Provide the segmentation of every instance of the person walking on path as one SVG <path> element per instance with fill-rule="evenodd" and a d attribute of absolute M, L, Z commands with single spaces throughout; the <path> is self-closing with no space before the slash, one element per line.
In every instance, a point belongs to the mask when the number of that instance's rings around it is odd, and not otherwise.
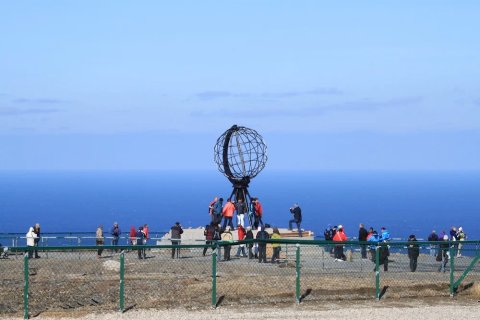
<path fill-rule="evenodd" d="M 247 211 L 247 206 L 243 199 L 238 199 L 236 204 L 235 204 L 237 220 L 237 229 L 239 225 L 245 226 L 244 220 L 245 214 Z"/>
<path fill-rule="evenodd" d="M 209 203 L 209 207 L 208 211 L 211 218 L 211 222 L 215 222 L 214 207 L 217 202 L 218 202 L 218 198 L 216 195 L 213 200 Z"/>
<path fill-rule="evenodd" d="M 231 230 L 234 230 L 233 224 L 232 219 L 233 221 L 233 215 L 235 210 L 235 206 L 231 199 L 228 199 L 222 211 L 223 217 L 224 217 L 223 228 L 225 230 L 227 225 L 229 226 Z"/>
<path fill-rule="evenodd" d="M 358 240 L 361 242 L 367 242 L 368 232 L 365 228 L 363 223 L 360 223 L 359 226 L 359 231 Z M 363 259 L 367 259 L 367 246 L 366 244 L 362 244 L 360 245 L 361 249 L 361 258 Z"/>
<path fill-rule="evenodd" d="M 34 245 L 35 249 L 34 254 L 34 258 L 39 259 L 37 258 L 41 258 L 40 257 L 38 253 L 38 248 L 41 236 L 40 225 L 39 223 L 36 223 L 34 227 L 34 231 L 37 236 L 38 237 L 34 239 Z"/>
<path fill-rule="evenodd" d="M 103 225 L 99 225 L 96 231 L 96 246 L 103 246 L 104 244 L 104 238 L 103 229 Z M 97 258 L 101 258 L 101 257 L 103 250 L 102 248 L 98 248 L 97 253 Z"/>
<path fill-rule="evenodd" d="M 30 226 L 29 230 L 26 235 L 26 243 L 29 250 L 28 251 L 28 257 L 29 259 L 33 258 L 34 248 L 35 242 L 36 237 L 37 239 L 37 235 L 34 231 L 34 228 Z"/>
<path fill-rule="evenodd" d="M 242 224 L 239 224 L 237 228 L 237 231 L 238 241 L 241 241 L 245 239 L 246 234 L 246 230 L 244 229 Z M 240 252 L 244 258 L 245 257 L 247 256 L 245 250 L 245 244 L 240 244 L 238 247 L 236 255 L 236 257 L 240 257 Z"/>
<path fill-rule="evenodd" d="M 348 239 L 345 233 L 342 225 L 339 225 L 334 237 L 333 236 L 333 241 L 336 242 L 344 242 Z M 346 260 L 346 256 L 343 252 L 344 248 L 343 244 L 338 244 L 336 245 L 335 246 L 335 261 L 344 261 Z"/>
<path fill-rule="evenodd" d="M 432 230 L 432 233 L 428 236 L 427 240 L 430 242 L 435 242 L 439 241 L 439 238 L 435 230 Z M 432 256 L 436 256 L 437 254 L 437 246 L 434 244 L 430 243 L 430 255 Z"/>
<path fill-rule="evenodd" d="M 415 236 L 413 234 L 409 236 L 408 241 L 412 243 L 408 245 L 408 255 L 410 262 L 410 268 L 411 272 L 415 272 L 417 267 L 417 261 L 420 252 L 418 244 L 416 244 L 417 240 Z"/>
<path fill-rule="evenodd" d="M 258 255 L 259 263 L 265 263 L 267 262 L 266 257 L 266 245 L 268 245 L 264 242 L 258 242 L 258 251 L 259 251 Z M 263 225 L 258 227 L 258 231 L 256 237 L 257 240 L 267 240 L 271 237 L 265 229 L 265 225 L 264 227 Z"/>
<path fill-rule="evenodd" d="M 293 219 L 289 220 L 289 230 L 292 230 L 292 225 L 294 222 L 297 226 L 299 237 L 302 237 L 301 224 L 302 220 L 302 216 L 301 209 L 297 203 L 296 203 L 289 209 L 291 214 L 293 215 Z"/>
<path fill-rule="evenodd" d="M 212 246 L 213 244 L 215 230 L 215 226 L 214 222 L 211 222 L 210 224 L 205 227 L 204 234 L 206 242 L 205 243 L 206 245 L 203 250 L 203 256 L 205 256 L 208 248 L 208 246 Z"/>
<path fill-rule="evenodd" d="M 183 234 L 183 230 L 180 224 L 180 222 L 176 222 L 174 226 L 171 227 L 171 241 L 173 246 L 180 245 L 181 241 L 181 234 Z M 175 255 L 178 259 L 180 256 L 180 248 L 178 248 L 172 247 L 172 259 L 176 258 L 175 257 Z"/>
<path fill-rule="evenodd" d="M 221 238 L 224 245 L 224 261 L 228 261 L 231 260 L 230 253 L 231 255 L 231 249 L 232 245 L 231 244 L 233 241 L 233 236 L 231 231 L 230 226 L 227 226 L 223 233 L 222 232 Z"/>
<path fill-rule="evenodd" d="M 278 263 L 279 261 L 281 248 L 281 244 L 279 243 L 272 243 L 273 252 L 271 260 L 271 263 Z M 277 227 L 275 227 L 273 228 L 273 232 L 271 238 L 272 239 L 281 239 L 281 236 L 279 231 Z"/>
<path fill-rule="evenodd" d="M 220 224 L 221 224 L 223 208 L 223 198 L 221 198 L 216 202 L 215 203 L 213 209 L 213 215 L 214 221 L 213 221 L 215 225 Z"/>
<path fill-rule="evenodd" d="M 114 223 L 111 230 L 112 240 L 112 246 L 117 246 L 119 241 L 119 238 L 121 234 L 121 230 L 117 222 L 114 222 Z M 118 249 L 113 250 L 116 252 L 118 252 Z"/>

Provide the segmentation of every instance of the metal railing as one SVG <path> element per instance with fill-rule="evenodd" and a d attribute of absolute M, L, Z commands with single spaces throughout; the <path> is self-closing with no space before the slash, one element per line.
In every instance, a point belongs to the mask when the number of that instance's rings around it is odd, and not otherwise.
<path fill-rule="evenodd" d="M 216 307 L 220 304 L 247 305 L 296 302 L 305 304 L 342 299 L 391 299 L 460 296 L 469 295 L 468 287 L 480 279 L 478 241 L 449 242 L 416 242 L 420 250 L 418 258 L 413 260 L 409 256 L 409 242 L 374 243 L 368 242 L 333 242 L 291 239 L 229 242 L 213 242 L 209 244 L 188 245 L 90 246 L 60 247 L 10 247 L 11 259 L 0 259 L 0 314 L 14 314 L 23 308 L 24 319 L 49 310 L 82 310 L 95 312 L 101 310 L 118 310 L 122 312 L 132 308 L 168 308 L 178 306 L 194 308 Z M 35 249 L 39 251 L 40 259 L 29 258 Z M 266 252 L 266 259 L 259 260 L 262 252 Z M 362 254 L 362 248 L 366 248 L 366 256 Z M 278 253 L 277 259 L 273 259 L 273 253 Z M 245 251 L 237 250 L 245 245 Z M 432 245 L 434 252 L 427 250 Z"/>

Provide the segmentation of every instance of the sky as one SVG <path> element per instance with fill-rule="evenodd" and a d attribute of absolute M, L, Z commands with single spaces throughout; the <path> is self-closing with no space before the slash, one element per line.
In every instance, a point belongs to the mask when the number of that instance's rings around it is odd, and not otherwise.
<path fill-rule="evenodd" d="M 6 1 L 0 3 L 0 170 L 214 170 L 213 149 L 217 138 L 234 123 L 260 132 L 268 147 L 269 161 L 266 168 L 272 170 L 480 170 L 480 1 L 189 1 Z"/>

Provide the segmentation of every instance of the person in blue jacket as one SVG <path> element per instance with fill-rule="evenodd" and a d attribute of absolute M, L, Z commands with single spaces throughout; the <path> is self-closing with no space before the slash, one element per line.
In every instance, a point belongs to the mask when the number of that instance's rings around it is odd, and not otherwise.
<path fill-rule="evenodd" d="M 223 207 L 223 198 L 221 198 L 214 204 L 213 211 L 213 217 L 214 221 L 213 221 L 215 225 L 220 224 L 221 224 Z"/>

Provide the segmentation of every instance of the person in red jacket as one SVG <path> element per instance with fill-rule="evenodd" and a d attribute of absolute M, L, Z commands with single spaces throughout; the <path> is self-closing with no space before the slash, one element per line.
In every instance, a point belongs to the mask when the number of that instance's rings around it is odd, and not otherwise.
<path fill-rule="evenodd" d="M 261 204 L 258 199 L 259 198 L 253 198 L 252 200 L 254 207 L 254 219 L 255 217 L 254 226 L 256 228 L 258 228 L 258 226 L 264 226 L 264 224 L 262 220 L 263 212 L 263 208 Z"/>
<path fill-rule="evenodd" d="M 339 225 L 336 233 L 332 240 L 335 242 L 344 242 L 348 239 L 344 231 L 343 225 Z M 345 261 L 346 257 L 343 252 L 343 245 L 339 245 L 341 244 L 335 246 L 335 261 Z"/>
<path fill-rule="evenodd" d="M 233 215 L 235 211 L 235 206 L 231 199 L 228 199 L 223 209 L 222 214 L 224 218 L 223 227 L 222 229 L 225 230 L 227 225 L 231 227 L 229 228 L 234 231 L 233 224 Z"/>
<path fill-rule="evenodd" d="M 246 232 L 242 224 L 239 224 L 238 227 L 238 240 L 240 241 L 245 239 Z M 242 253 L 242 257 L 246 257 L 245 244 L 240 244 L 237 250 L 236 257 L 240 257 L 240 253 Z"/>

